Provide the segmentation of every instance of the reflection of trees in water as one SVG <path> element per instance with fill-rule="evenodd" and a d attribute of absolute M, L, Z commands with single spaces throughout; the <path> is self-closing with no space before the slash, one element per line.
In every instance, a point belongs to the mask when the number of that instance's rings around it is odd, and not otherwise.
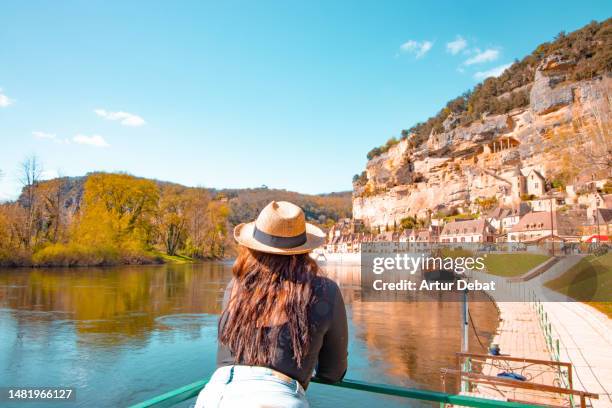
<path fill-rule="evenodd" d="M 11 312 L 18 326 L 26 325 L 30 328 L 41 324 L 46 325 L 66 318 L 74 327 L 77 334 L 105 334 L 105 336 L 96 336 L 95 341 L 118 343 L 139 338 L 145 340 L 153 330 L 168 330 L 174 328 L 166 322 L 157 322 L 158 317 L 173 314 L 216 314 L 220 312 L 219 300 L 229 276 L 229 267 L 215 262 L 189 265 L 133 266 L 106 268 L 59 269 L 34 269 L 30 271 L 8 272 L 0 275 L 0 306 L 19 310 Z M 196 326 L 182 325 L 186 329 L 195 329 Z M 25 311 L 50 312 L 46 313 L 29 313 Z M 43 333 L 49 330 L 36 330 Z M 88 342 L 93 339 L 86 336 Z"/>
<path fill-rule="evenodd" d="M 411 386 L 415 383 L 441 390 L 440 368 L 456 366 L 455 353 L 461 351 L 461 303 L 457 301 L 439 301 L 435 294 L 423 301 L 390 301 L 362 302 L 359 295 L 360 273 L 360 266 L 329 266 L 326 271 L 327 276 L 337 281 L 341 286 L 346 303 L 352 306 L 352 316 L 357 338 L 364 342 L 369 352 L 369 357 L 375 365 L 386 367 L 388 375 L 399 384 Z M 470 304 L 470 311 L 482 341 L 487 343 L 493 337 L 499 321 L 497 309 L 493 303 L 481 295 L 471 295 Z M 469 334 L 470 352 L 484 352 L 471 328 Z M 447 379 L 448 391 L 458 386 L 453 379 Z"/>

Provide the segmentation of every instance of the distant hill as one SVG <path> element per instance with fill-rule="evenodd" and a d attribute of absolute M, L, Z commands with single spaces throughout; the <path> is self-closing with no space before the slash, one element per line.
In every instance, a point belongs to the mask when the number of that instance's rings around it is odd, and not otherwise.
<path fill-rule="evenodd" d="M 272 200 L 293 202 L 303 208 L 308 220 L 322 226 L 329 225 L 341 218 L 351 217 L 351 191 L 326 194 L 312 195 L 289 191 L 282 189 L 272 189 L 261 187 L 262 188 L 232 189 L 204 189 L 210 193 L 213 199 L 227 200 L 230 206 L 231 212 L 229 219 L 230 224 L 234 225 L 253 220 L 262 208 Z M 65 211 L 73 214 L 77 212 L 81 205 L 85 181 L 90 174 L 78 177 L 64 177 L 62 185 L 62 196 L 65 197 L 63 206 Z M 153 180 L 161 186 L 178 184 L 159 180 Z M 17 201 L 23 202 L 24 198 L 23 193 Z M 43 184 L 52 181 L 48 180 L 40 182 Z"/>
<path fill-rule="evenodd" d="M 306 216 L 309 221 L 325 226 L 342 218 L 351 218 L 351 191 L 326 194 L 310 195 L 285 190 L 262 188 L 252 189 L 232 189 L 210 190 L 216 198 L 228 198 L 232 212 L 228 221 L 234 225 L 243 222 L 253 220 L 264 206 L 273 200 L 280 201 L 290 201 L 303 208 Z"/>

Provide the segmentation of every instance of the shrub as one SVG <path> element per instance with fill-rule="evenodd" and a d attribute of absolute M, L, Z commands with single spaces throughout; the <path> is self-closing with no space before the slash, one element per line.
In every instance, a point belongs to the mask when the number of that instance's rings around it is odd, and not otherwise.
<path fill-rule="evenodd" d="M 354 184 L 362 186 L 366 184 L 367 182 L 367 173 L 368 172 L 364 171 L 360 174 L 355 174 L 353 177 L 353 182 Z"/>
<path fill-rule="evenodd" d="M 31 262 L 30 256 L 26 252 L 18 250 L 10 249 L 12 250 L 0 248 L 0 267 L 11 267 L 26 266 L 30 266 Z"/>
<path fill-rule="evenodd" d="M 47 246 L 35 253 L 32 257 L 32 265 L 37 266 L 60 267 L 91 266 L 106 266 L 124 264 L 148 264 L 161 262 L 161 259 L 148 253 L 141 249 L 135 248 L 118 248 L 111 245 L 87 246 L 76 243 L 70 243 L 68 244 L 53 244 Z"/>
<path fill-rule="evenodd" d="M 45 247 L 34 254 L 32 258 L 33 265 L 38 266 L 56 266 L 61 267 L 82 266 L 116 265 L 120 263 L 120 259 L 119 252 L 116 248 L 108 246 L 99 246 L 93 247 L 72 243 L 70 244 L 53 244 Z"/>

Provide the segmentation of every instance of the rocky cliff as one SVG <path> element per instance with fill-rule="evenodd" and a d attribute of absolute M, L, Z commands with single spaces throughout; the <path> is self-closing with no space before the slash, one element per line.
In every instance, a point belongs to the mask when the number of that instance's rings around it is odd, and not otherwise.
<path fill-rule="evenodd" d="M 481 118 L 466 125 L 456 126 L 456 118 L 452 113 L 445 118 L 442 130 L 432 130 L 426 140 L 419 144 L 411 143 L 412 134 L 369 161 L 364 175 L 354 181 L 353 214 L 355 218 L 363 220 L 367 226 L 392 226 L 408 216 L 425 217 L 442 210 L 463 209 L 472 205 L 479 199 L 495 197 L 499 202 L 508 206 L 517 205 L 530 189 L 520 183 L 530 183 L 528 177 L 532 170 L 544 177 L 546 183 L 582 185 L 590 180 L 610 177 L 612 98 L 612 78 L 609 71 L 586 80 L 575 80 L 571 75 L 575 61 L 557 53 L 540 61 L 530 83 L 496 97 L 500 100 L 518 92 L 528 92 L 529 100 L 526 105 L 503 114 L 491 115 L 483 114 Z M 537 187 L 537 181 L 531 187 Z"/>

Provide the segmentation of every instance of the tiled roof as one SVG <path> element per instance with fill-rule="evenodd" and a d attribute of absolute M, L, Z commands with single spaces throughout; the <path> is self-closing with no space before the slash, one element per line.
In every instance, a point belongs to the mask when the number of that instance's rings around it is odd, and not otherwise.
<path fill-rule="evenodd" d="M 473 220 L 453 221 L 445 225 L 441 235 L 452 235 L 475 234 L 483 234 L 486 224 L 486 219 L 475 219 Z"/>
<path fill-rule="evenodd" d="M 527 231 L 542 230 L 551 230 L 551 212 L 531 212 L 524 215 L 515 226 L 512 227 L 511 232 Z M 556 212 L 553 217 L 554 223 L 554 228 L 556 228 L 558 223 L 556 219 Z"/>
<path fill-rule="evenodd" d="M 607 224 L 612 223 L 612 209 L 610 209 L 598 208 L 596 214 L 597 214 L 597 218 L 595 221 L 595 223 Z"/>
<path fill-rule="evenodd" d="M 506 209 L 501 207 L 497 207 L 492 210 L 486 215 L 487 218 L 500 219 L 506 217 L 509 212 L 510 211 Z"/>

